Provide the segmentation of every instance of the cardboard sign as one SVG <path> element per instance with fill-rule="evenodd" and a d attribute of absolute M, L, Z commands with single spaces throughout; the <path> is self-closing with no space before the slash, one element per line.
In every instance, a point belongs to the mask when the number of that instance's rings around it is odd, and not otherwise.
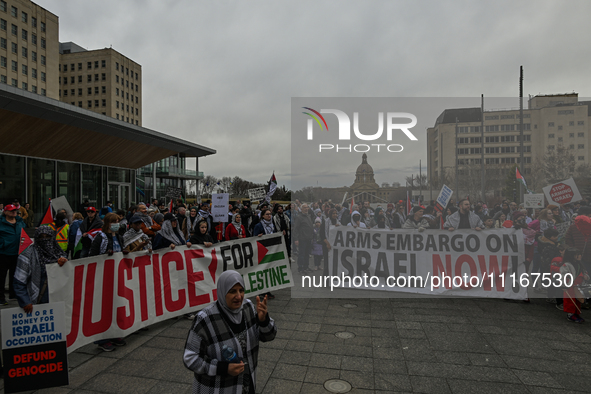
<path fill-rule="evenodd" d="M 544 200 L 544 194 L 524 194 L 524 207 L 527 208 L 542 209 L 545 207 Z"/>
<path fill-rule="evenodd" d="M 582 199 L 581 195 L 572 177 L 566 180 L 543 188 L 544 193 L 549 203 L 550 204 L 554 203 L 559 205 L 578 201 Z"/>
<path fill-rule="evenodd" d="M 214 222 L 228 222 L 229 206 L 229 193 L 220 193 L 218 194 L 212 194 L 212 204 L 211 213 L 213 217 Z"/>
<path fill-rule="evenodd" d="M 448 204 L 450 200 L 453 193 L 453 192 L 450 188 L 445 185 L 444 184 L 436 200 L 436 204 L 435 209 L 439 211 L 439 212 L 443 212 L 443 211 Z"/>
<path fill-rule="evenodd" d="M 182 195 L 182 188 L 179 188 L 168 186 L 166 188 L 166 197 L 174 198 L 177 199 L 181 197 Z"/>
<path fill-rule="evenodd" d="M 258 187 L 260 188 L 256 188 L 250 189 L 248 191 L 249 199 L 252 201 L 260 201 L 264 199 L 266 195 L 265 188 L 263 187 Z"/>
<path fill-rule="evenodd" d="M 4 387 L 6 393 L 11 393 L 67 385 L 69 384 L 67 350 L 65 328 L 65 310 L 63 302 L 34 305 L 32 314 L 26 314 L 22 308 L 13 308 L 1 310 L 2 338 L 2 347 L 4 367 Z"/>

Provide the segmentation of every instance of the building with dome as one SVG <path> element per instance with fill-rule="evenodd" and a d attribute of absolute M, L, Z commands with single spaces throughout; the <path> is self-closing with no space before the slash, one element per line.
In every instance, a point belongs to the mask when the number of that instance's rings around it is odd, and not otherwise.
<path fill-rule="evenodd" d="M 361 164 L 357 167 L 353 184 L 349 187 L 329 188 L 316 187 L 312 189 L 315 198 L 319 198 L 325 200 L 330 199 L 334 202 L 341 202 L 346 192 L 348 201 L 353 196 L 356 202 L 368 201 L 371 203 L 382 203 L 398 201 L 406 196 L 406 189 L 402 187 L 382 187 L 376 182 L 373 168 L 368 162 L 368 156 L 364 152 L 361 158 Z"/>

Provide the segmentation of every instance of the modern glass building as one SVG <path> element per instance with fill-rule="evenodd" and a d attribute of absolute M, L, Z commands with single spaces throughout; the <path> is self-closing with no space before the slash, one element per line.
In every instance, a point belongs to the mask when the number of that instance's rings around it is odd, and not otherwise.
<path fill-rule="evenodd" d="M 196 169 L 199 157 L 215 154 L 215 150 L 173 137 L 166 134 L 128 123 L 50 98 L 39 95 L 4 84 L 0 84 L 0 202 L 10 202 L 17 197 L 22 203 L 29 202 L 36 216 L 35 221 L 40 219 L 50 198 L 65 196 L 74 210 L 87 198 L 96 208 L 104 206 L 107 200 L 111 200 L 116 208 L 127 208 L 132 201 L 136 202 L 144 197 L 160 196 L 166 186 L 185 187 L 188 179 L 195 179 L 199 177 L 198 171 L 185 169 L 185 158 L 196 158 Z"/>

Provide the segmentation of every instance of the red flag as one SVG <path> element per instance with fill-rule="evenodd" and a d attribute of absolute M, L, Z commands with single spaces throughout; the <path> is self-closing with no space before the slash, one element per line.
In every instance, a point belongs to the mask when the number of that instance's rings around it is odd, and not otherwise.
<path fill-rule="evenodd" d="M 218 241 L 222 241 L 223 240 L 224 224 L 223 222 L 219 222 L 219 223 L 216 227 L 217 239 Z"/>
<path fill-rule="evenodd" d="M 408 190 L 407 193 L 407 215 L 410 215 L 412 210 L 412 204 L 410 198 Z"/>
<path fill-rule="evenodd" d="M 172 213 L 173 213 L 173 200 L 171 197 L 171 200 L 169 204 L 169 212 Z"/>
<path fill-rule="evenodd" d="M 19 250 L 19 255 L 29 247 L 33 242 L 23 229 L 21 229 L 20 243 Z"/>
<path fill-rule="evenodd" d="M 54 222 L 52 205 L 50 200 L 48 207 L 45 214 L 42 219 L 38 226 L 46 225 L 50 224 Z"/>
<path fill-rule="evenodd" d="M 354 197 L 352 197 L 351 201 L 350 210 L 350 214 L 352 214 L 353 210 L 354 201 Z"/>

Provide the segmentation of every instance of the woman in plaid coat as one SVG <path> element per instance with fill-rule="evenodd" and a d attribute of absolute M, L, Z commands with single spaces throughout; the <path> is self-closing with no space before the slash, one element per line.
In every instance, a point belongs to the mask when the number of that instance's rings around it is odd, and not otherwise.
<path fill-rule="evenodd" d="M 217 301 L 208 307 L 198 312 L 189 332 L 185 347 L 183 359 L 185 366 L 194 372 L 193 393 L 200 394 L 255 394 L 255 388 L 259 341 L 266 342 L 274 339 L 277 331 L 274 321 L 269 317 L 267 309 L 267 296 L 262 301 L 256 296 L 256 307 L 251 301 L 244 298 L 244 282 L 242 277 L 237 271 L 226 271 L 221 274 L 217 282 Z"/>

